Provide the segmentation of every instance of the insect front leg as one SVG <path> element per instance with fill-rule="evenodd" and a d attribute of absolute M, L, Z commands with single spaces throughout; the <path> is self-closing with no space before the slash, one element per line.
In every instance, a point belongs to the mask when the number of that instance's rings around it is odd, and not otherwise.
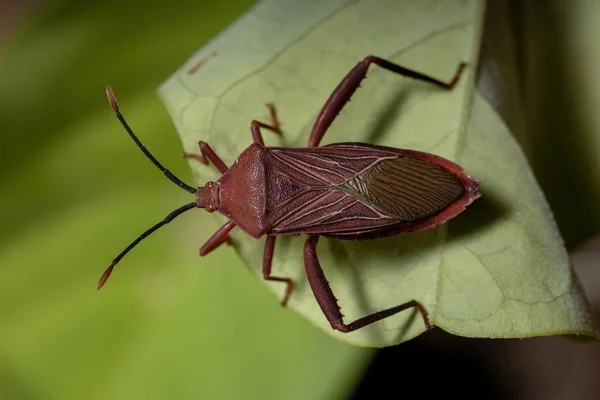
<path fill-rule="evenodd" d="M 339 113 L 360 85 L 360 83 L 365 77 L 369 66 L 374 63 L 383 68 L 395 73 L 418 80 L 431 83 L 443 89 L 449 90 L 453 89 L 466 65 L 465 63 L 460 63 L 453 78 L 448 82 L 441 81 L 424 74 L 406 68 L 381 58 L 373 56 L 368 56 L 356 65 L 344 78 L 336 88 L 324 105 L 313 126 L 307 147 L 318 147 L 322 138 Z"/>
<path fill-rule="evenodd" d="M 422 304 L 415 300 L 410 301 L 394 307 L 371 314 L 356 320 L 354 322 L 347 324 L 343 322 L 343 315 L 335 297 L 319 263 L 316 251 L 316 246 L 319 238 L 318 234 L 308 237 L 304 247 L 304 254 L 305 268 L 309 284 L 320 307 L 333 329 L 346 333 L 351 332 L 410 308 L 416 308 L 421 315 L 427 329 L 431 329 L 432 326 L 428 318 L 428 314 Z"/>
<path fill-rule="evenodd" d="M 293 286 L 292 280 L 289 278 L 283 278 L 279 277 L 271 276 L 272 261 L 275 244 L 276 236 L 267 236 L 267 241 L 266 239 L 263 261 L 263 276 L 265 280 L 282 282 L 286 283 L 286 288 L 284 296 L 281 302 L 281 306 L 286 306 L 288 300 L 292 290 Z"/>
<path fill-rule="evenodd" d="M 207 143 L 203 141 L 198 142 L 200 148 L 201 154 L 196 154 L 184 153 L 184 158 L 194 158 L 206 165 L 209 165 L 209 161 L 213 163 L 218 170 L 223 174 L 229 169 L 222 160 Z"/>
<path fill-rule="evenodd" d="M 222 244 L 225 243 L 232 245 L 232 240 L 228 233 L 237 225 L 233 221 L 229 221 L 215 232 L 199 250 L 200 256 L 204 256 L 218 247 Z"/>
<path fill-rule="evenodd" d="M 268 129 L 277 134 L 282 134 L 276 112 L 275 107 L 272 103 L 265 104 L 269 110 L 271 122 L 271 125 L 260 122 L 254 119 L 251 124 L 251 129 L 252 135 L 254 142 L 263 146 L 264 146 L 264 142 L 260 130 L 260 128 Z"/>

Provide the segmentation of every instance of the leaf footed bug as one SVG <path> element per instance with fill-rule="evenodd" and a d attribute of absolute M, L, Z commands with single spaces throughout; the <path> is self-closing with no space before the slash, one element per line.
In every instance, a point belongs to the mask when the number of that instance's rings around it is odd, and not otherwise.
<path fill-rule="evenodd" d="M 272 258 L 277 235 L 308 234 L 304 249 L 305 270 L 309 284 L 320 307 L 333 329 L 343 332 L 351 332 L 407 309 L 414 308 L 420 313 L 427 329 L 432 327 L 426 309 L 416 299 L 366 316 L 345 324 L 338 303 L 320 265 L 316 251 L 319 236 L 347 240 L 361 240 L 378 238 L 430 229 L 455 217 L 480 196 L 477 188 L 480 182 L 472 177 L 457 164 L 430 153 L 353 142 L 332 144 L 318 147 L 324 134 L 365 77 L 369 66 L 373 63 L 389 71 L 450 90 L 455 86 L 466 64 L 461 63 L 451 81 L 447 83 L 374 56 L 368 56 L 354 67 L 339 84 L 326 102 L 316 120 L 306 148 L 265 147 L 260 129 L 266 129 L 281 134 L 274 106 L 269 104 L 271 124 L 252 121 L 250 127 L 254 142 L 243 151 L 232 166 L 228 167 L 206 142 L 199 141 L 200 154 L 184 154 L 207 164 L 211 163 L 223 174 L 218 180 L 197 188 L 185 184 L 166 169 L 143 147 L 122 116 L 111 88 L 107 86 L 107 95 L 117 117 L 141 150 L 171 181 L 195 196 L 194 201 L 175 210 L 162 221 L 146 231 L 115 258 L 98 283 L 98 289 L 102 287 L 121 258 L 147 236 L 184 212 L 194 208 L 203 208 L 210 212 L 218 211 L 229 219 L 200 249 L 200 255 L 204 256 L 225 242 L 232 242 L 228 234 L 236 225 L 255 239 L 267 235 L 263 261 L 263 276 L 266 280 L 283 282 L 287 287 L 281 305 L 286 304 L 293 287 L 291 279 L 272 275 Z"/>

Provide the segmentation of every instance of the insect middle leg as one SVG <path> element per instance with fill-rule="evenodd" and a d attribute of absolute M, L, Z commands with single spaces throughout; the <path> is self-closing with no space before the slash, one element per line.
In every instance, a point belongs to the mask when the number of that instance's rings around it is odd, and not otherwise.
<path fill-rule="evenodd" d="M 251 130 L 254 142 L 264 147 L 264 142 L 260 130 L 261 128 L 268 129 L 275 133 L 280 135 L 282 134 L 279 121 L 278 120 L 276 112 L 275 107 L 272 103 L 265 104 L 269 110 L 271 122 L 271 125 L 267 124 L 254 120 L 251 123 Z"/>
<path fill-rule="evenodd" d="M 308 237 L 304 247 L 304 254 L 305 268 L 309 284 L 320 307 L 333 329 L 346 333 L 351 332 L 410 308 L 416 308 L 421 315 L 425 325 L 428 330 L 433 328 L 428 318 L 428 314 L 422 304 L 415 300 L 410 301 L 397 306 L 374 313 L 361 318 L 347 324 L 343 320 L 343 316 L 340 308 L 320 265 L 316 252 L 316 246 L 319 238 L 318 234 Z"/>
<path fill-rule="evenodd" d="M 368 56 L 356 65 L 344 78 L 336 88 L 324 105 L 313 126 L 307 147 L 318 147 L 322 138 L 339 113 L 360 85 L 360 83 L 365 77 L 369 66 L 374 63 L 383 68 L 395 73 L 418 80 L 431 83 L 443 89 L 452 90 L 455 85 L 458 81 L 462 72 L 467 65 L 464 63 L 460 63 L 453 78 L 448 82 L 444 82 L 429 76 L 401 66 L 381 58 L 373 56 Z"/>
<path fill-rule="evenodd" d="M 293 286 L 292 280 L 289 278 L 276 277 L 271 275 L 272 261 L 274 249 L 276 238 L 276 236 L 267 236 L 264 253 L 263 262 L 263 276 L 265 280 L 282 282 L 286 283 L 286 288 L 284 296 L 281 302 L 281 306 L 286 306 L 288 300 L 292 290 Z"/>

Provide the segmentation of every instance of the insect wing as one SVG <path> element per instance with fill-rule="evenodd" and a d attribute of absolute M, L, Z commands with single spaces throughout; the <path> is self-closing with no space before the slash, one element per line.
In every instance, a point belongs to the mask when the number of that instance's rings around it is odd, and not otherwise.
<path fill-rule="evenodd" d="M 343 143 L 317 148 L 269 148 L 271 156 L 269 175 L 274 183 L 270 204 L 271 224 L 270 234 L 317 233 L 339 237 L 346 236 L 356 239 L 363 234 L 367 234 L 404 223 L 412 227 L 409 231 L 419 230 L 418 225 L 436 215 L 461 198 L 465 190 L 460 178 L 464 171 L 454 163 L 431 154 L 358 143 Z"/>

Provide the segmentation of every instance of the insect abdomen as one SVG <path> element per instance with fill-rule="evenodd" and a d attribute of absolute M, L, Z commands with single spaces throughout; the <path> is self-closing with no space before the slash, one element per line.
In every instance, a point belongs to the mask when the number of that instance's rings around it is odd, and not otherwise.
<path fill-rule="evenodd" d="M 395 159 L 383 160 L 367 170 L 339 186 L 340 189 L 354 196 L 383 214 L 400 221 L 413 221 L 436 214 L 461 197 L 464 191 L 463 184 L 453 175 L 441 167 L 423 160 L 407 157 L 399 157 Z"/>

